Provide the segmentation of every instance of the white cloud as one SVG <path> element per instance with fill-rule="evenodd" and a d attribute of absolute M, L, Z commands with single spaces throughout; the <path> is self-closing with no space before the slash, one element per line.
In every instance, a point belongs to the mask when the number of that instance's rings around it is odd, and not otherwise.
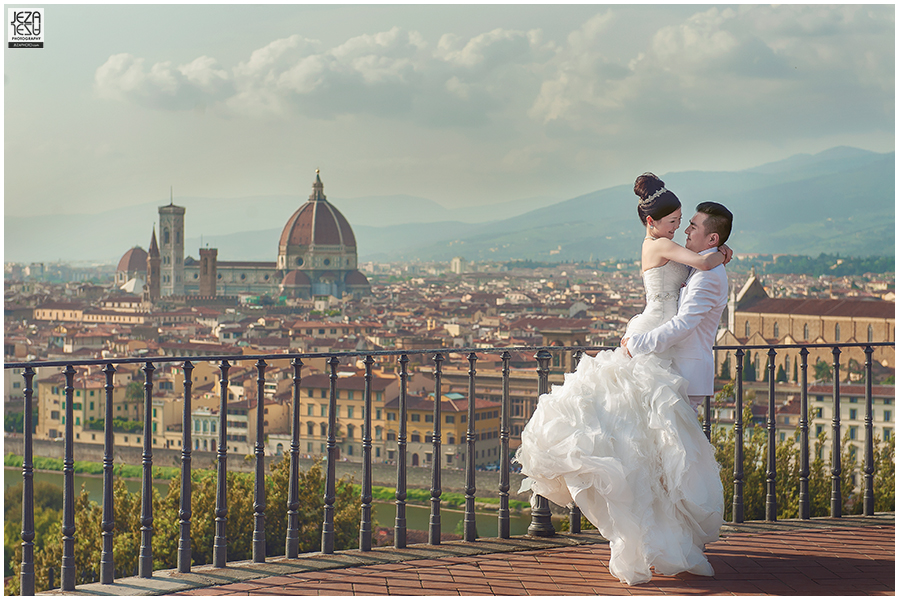
<path fill-rule="evenodd" d="M 738 135 L 743 130 L 751 135 L 784 127 L 807 130 L 813 126 L 810 117 L 796 119 L 812 101 L 822 117 L 836 115 L 853 105 L 855 122 L 884 123 L 893 101 L 893 55 L 877 50 L 893 48 L 892 23 L 884 23 L 886 10 L 871 6 L 795 6 L 708 7 L 658 28 L 646 28 L 629 55 L 609 50 L 635 15 L 620 7 L 605 9 L 559 39 L 548 39 L 544 31 L 496 28 L 470 37 L 448 32 L 431 43 L 419 32 L 398 27 L 353 37 L 329 47 L 298 35 L 274 40 L 231 68 L 220 66 L 213 57 L 201 56 L 175 69 L 168 60 L 146 68 L 143 59 L 127 54 L 114 55 L 95 72 L 98 95 L 161 109 L 190 109 L 199 102 L 223 112 L 254 117 L 296 115 L 330 119 L 343 115 L 376 115 L 433 127 L 492 123 L 511 132 L 527 121 L 557 137 L 567 129 L 617 137 L 640 125 L 686 133 L 701 128 Z M 846 89 L 865 90 L 873 96 L 858 107 L 861 96 L 849 97 Z M 865 39 L 866 51 L 857 49 Z"/>

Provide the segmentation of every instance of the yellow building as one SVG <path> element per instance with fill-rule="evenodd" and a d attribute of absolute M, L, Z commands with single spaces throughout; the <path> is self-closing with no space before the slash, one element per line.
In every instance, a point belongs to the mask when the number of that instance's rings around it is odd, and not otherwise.
<path fill-rule="evenodd" d="M 466 464 L 468 419 L 469 404 L 467 398 L 457 392 L 442 395 L 440 408 L 441 424 L 440 436 L 441 444 L 441 467 L 463 469 Z M 407 395 L 407 466 L 433 466 L 434 394 L 422 396 Z M 474 459 L 477 468 L 500 462 L 500 403 L 475 398 L 475 422 L 473 430 L 475 436 Z M 400 425 L 400 400 L 398 396 L 385 403 L 385 426 L 387 430 L 386 454 L 388 462 L 396 462 L 399 447 L 397 441 Z"/>

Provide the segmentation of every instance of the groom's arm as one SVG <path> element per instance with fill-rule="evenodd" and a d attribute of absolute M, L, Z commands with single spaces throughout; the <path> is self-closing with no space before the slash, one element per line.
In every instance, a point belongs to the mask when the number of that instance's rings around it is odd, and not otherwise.
<path fill-rule="evenodd" d="M 626 348 L 632 356 L 640 354 L 663 352 L 688 337 L 704 318 L 717 304 L 720 296 L 717 280 L 712 271 L 695 273 L 691 280 L 699 279 L 684 289 L 685 296 L 682 300 L 678 313 L 669 321 L 646 333 L 634 335 L 626 341 Z"/>

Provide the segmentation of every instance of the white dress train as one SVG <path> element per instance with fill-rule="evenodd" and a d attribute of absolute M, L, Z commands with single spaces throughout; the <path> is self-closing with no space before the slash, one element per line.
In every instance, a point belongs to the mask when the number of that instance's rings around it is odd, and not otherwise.
<path fill-rule="evenodd" d="M 562 507 L 573 501 L 611 544 L 610 573 L 629 585 L 648 582 L 654 572 L 670 576 L 683 571 L 710 576 L 714 572 L 703 552 L 705 544 L 716 540 L 723 521 L 723 491 L 717 462 L 686 395 L 687 382 L 673 369 L 671 359 L 664 355 L 642 355 L 632 359 L 621 348 L 583 357 L 575 372 L 566 374 L 564 383 L 541 396 L 532 417 L 524 429 L 516 456 L 526 477 L 520 492 L 530 489 Z M 643 273 L 648 306 L 630 322 L 625 335 L 648 331 L 671 318 L 676 312 L 678 295 L 689 268 L 671 262 Z"/>

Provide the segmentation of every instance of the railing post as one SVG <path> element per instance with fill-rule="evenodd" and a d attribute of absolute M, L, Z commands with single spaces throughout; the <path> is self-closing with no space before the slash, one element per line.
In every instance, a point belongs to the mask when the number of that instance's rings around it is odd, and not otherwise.
<path fill-rule="evenodd" d="M 472 352 L 468 354 L 469 369 L 468 374 L 468 410 L 466 439 L 467 444 L 466 479 L 465 500 L 464 539 L 468 542 L 473 542 L 477 539 L 475 509 L 475 494 L 476 490 L 475 477 L 475 431 L 476 411 L 475 382 L 477 354 Z"/>
<path fill-rule="evenodd" d="M 569 510 L 569 518 L 570 522 L 569 531 L 572 534 L 579 534 L 582 532 L 581 527 L 581 522 L 582 514 L 580 508 L 573 502 L 566 505 Z"/>
<path fill-rule="evenodd" d="M 104 440 L 103 471 L 103 503 L 101 527 L 102 548 L 100 562 L 100 583 L 109 585 L 113 582 L 115 569 L 113 551 L 114 510 L 113 489 L 113 467 L 114 439 L 112 424 L 113 419 L 114 387 L 113 377 L 117 369 L 109 362 L 102 370 L 106 377 L 105 385 Z"/>
<path fill-rule="evenodd" d="M 579 534 L 582 532 L 581 525 L 582 513 L 576 502 L 568 503 L 570 527 L 568 531 L 572 534 Z M 576 370 L 581 361 L 583 354 L 583 350 L 575 350 L 573 353 L 573 371 Z M 707 414 L 709 409 L 708 404 L 709 397 L 707 397 Z M 708 432 L 707 437 L 709 438 Z"/>
<path fill-rule="evenodd" d="M 706 394 L 704 402 L 704 413 L 703 426 L 702 428 L 709 442 L 711 439 L 711 415 L 710 396 Z"/>
<path fill-rule="evenodd" d="M 740 348 L 736 351 L 736 379 L 734 431 L 735 435 L 734 450 L 734 475 L 733 509 L 733 523 L 739 524 L 744 522 L 743 511 L 744 507 L 743 498 L 744 473 L 743 468 L 743 383 L 742 374 L 743 358 L 745 354 L 744 350 Z"/>
<path fill-rule="evenodd" d="M 151 362 L 146 362 L 143 368 L 145 374 L 144 391 L 144 414 L 142 468 L 142 485 L 141 498 L 142 502 L 141 517 L 141 542 L 139 556 L 139 578 L 152 578 L 153 564 L 152 538 L 153 534 L 152 483 L 152 409 L 153 373 L 156 369 Z"/>
<path fill-rule="evenodd" d="M 219 439 L 217 447 L 217 487 L 215 517 L 215 531 L 213 549 L 213 563 L 215 567 L 225 567 L 227 562 L 227 540 L 226 535 L 227 515 L 227 407 L 229 388 L 228 372 L 230 367 L 228 360 L 223 360 L 220 365 L 220 404 L 219 427 Z"/>
<path fill-rule="evenodd" d="M 866 356 L 865 368 L 866 372 L 866 415 L 865 419 L 866 439 L 864 478 L 865 479 L 863 505 L 863 515 L 874 516 L 874 455 L 872 391 L 872 358 L 873 350 L 872 346 L 867 346 L 864 351 Z"/>
<path fill-rule="evenodd" d="M 298 488 L 299 468 L 299 457 L 300 445 L 299 441 L 300 419 L 300 393 L 302 362 L 300 358 L 294 358 L 291 364 L 293 368 L 293 399 L 291 423 L 290 468 L 289 476 L 287 510 L 287 526 L 285 548 L 285 554 L 288 559 L 297 558 L 299 554 L 299 492 Z"/>
<path fill-rule="evenodd" d="M 191 495 L 192 491 L 191 471 L 192 455 L 192 434 L 191 430 L 192 422 L 192 371 L 194 367 L 190 360 L 185 360 L 182 366 L 184 375 L 183 386 L 182 442 L 181 475 L 181 493 L 179 517 L 179 539 L 177 561 L 177 570 L 181 573 L 189 573 L 191 569 L 191 558 L 192 552 L 190 531 L 191 527 L 192 509 Z"/>
<path fill-rule="evenodd" d="M 775 362 L 776 352 L 774 348 L 770 347 L 768 353 L 769 393 L 767 427 L 768 432 L 767 449 L 766 496 L 766 520 L 772 522 L 777 520 L 776 465 L 776 438 L 775 373 Z"/>
<path fill-rule="evenodd" d="M 265 518 L 266 500 L 265 483 L 265 371 L 267 364 L 263 359 L 259 359 L 256 364 L 257 370 L 257 397 L 255 459 L 254 525 L 252 544 L 252 562 L 257 563 L 265 563 L 266 553 Z"/>
<path fill-rule="evenodd" d="M 66 402 L 65 412 L 64 475 L 62 538 L 63 549 L 61 564 L 61 590 L 68 591 L 74 591 L 76 579 L 74 557 L 75 530 L 74 513 L 74 502 L 75 492 L 74 488 L 73 429 L 73 398 L 75 370 L 70 363 L 64 371 L 66 381 L 65 394 Z"/>
<path fill-rule="evenodd" d="M 400 377 L 399 422 L 399 429 L 397 437 L 398 448 L 397 471 L 396 506 L 394 541 L 395 548 L 406 548 L 407 544 L 406 500 L 407 494 L 406 452 L 407 444 L 406 436 L 407 408 L 408 366 L 409 360 L 407 354 L 402 354 L 399 361 L 401 366 Z"/>
<path fill-rule="evenodd" d="M 35 538 L 33 480 L 34 471 L 33 462 L 33 379 L 36 373 L 30 366 L 25 368 L 23 372 L 24 382 L 24 419 L 23 482 L 22 517 L 22 560 L 20 572 L 20 591 L 22 595 L 31 596 L 35 595 L 34 548 L 34 542 Z"/>
<path fill-rule="evenodd" d="M 528 535 L 546 537 L 555 535 L 555 530 L 552 524 L 548 500 L 540 495 L 532 494 L 532 519 L 527 531 Z M 535 358 L 538 363 L 538 397 L 549 392 L 549 365 L 552 358 L 550 352 L 545 349 L 541 349 L 536 353 Z"/>
<path fill-rule="evenodd" d="M 372 491 L 372 438 L 371 434 L 372 422 L 371 414 L 372 410 L 372 367 L 375 361 L 371 355 L 367 355 L 364 361 L 365 367 L 364 414 L 362 447 L 363 455 L 361 497 L 361 518 L 359 540 L 359 550 L 364 551 L 370 551 L 372 547 L 372 502 L 373 498 Z"/>
<path fill-rule="evenodd" d="M 327 363 L 330 367 L 330 393 L 328 413 L 327 448 L 327 461 L 324 503 L 324 516 L 322 534 L 321 551 L 325 554 L 333 554 L 335 541 L 334 522 L 334 505 L 336 498 L 336 465 L 337 455 L 336 436 L 336 415 L 337 407 L 336 403 L 337 369 L 340 360 L 335 356 L 330 356 Z"/>
<path fill-rule="evenodd" d="M 833 350 L 833 375 L 834 379 L 833 394 L 834 411 L 832 424 L 833 428 L 832 459 L 832 483 L 831 506 L 831 517 L 842 517 L 841 467 L 841 450 L 842 444 L 840 432 L 840 356 L 840 347 L 835 346 Z"/>
<path fill-rule="evenodd" d="M 441 478 L 440 463 L 439 459 L 441 450 L 441 427 L 440 423 L 442 394 L 441 389 L 441 367 L 443 359 L 442 353 L 436 353 L 433 358 L 435 365 L 434 371 L 435 385 L 433 420 L 434 427 L 432 436 L 433 454 L 432 469 L 431 510 L 429 521 L 429 545 L 439 545 L 441 538 L 441 517 L 440 512 Z"/>
<path fill-rule="evenodd" d="M 511 357 L 509 351 L 503 351 L 501 356 L 502 362 L 502 386 L 500 440 L 501 448 L 500 454 L 501 458 L 500 471 L 499 494 L 500 507 L 498 515 L 498 537 L 507 540 L 510 536 L 510 522 L 509 499 L 510 477 L 509 440 L 510 431 L 509 420 L 509 406 L 510 402 L 509 395 L 509 363 Z"/>
<path fill-rule="evenodd" d="M 809 477 L 810 473 L 809 452 L 809 425 L 808 388 L 807 384 L 808 370 L 808 359 L 809 352 L 805 347 L 800 350 L 801 361 L 800 365 L 801 411 L 799 424 L 801 438 L 800 442 L 799 505 L 798 511 L 800 519 L 806 520 L 810 519 Z"/>

